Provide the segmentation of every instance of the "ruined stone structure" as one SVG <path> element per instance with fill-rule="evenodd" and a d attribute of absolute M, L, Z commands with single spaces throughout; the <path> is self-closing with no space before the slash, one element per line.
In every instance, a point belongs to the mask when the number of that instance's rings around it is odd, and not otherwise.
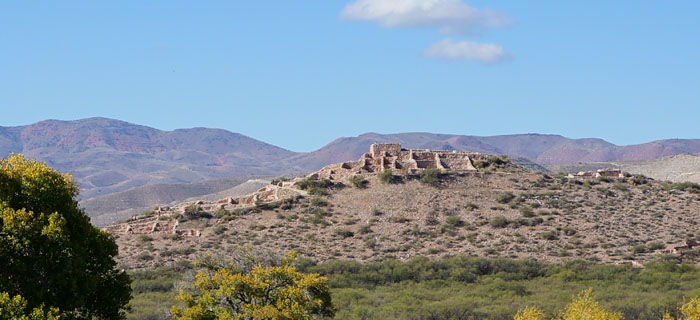
<path fill-rule="evenodd" d="M 593 171 L 579 172 L 575 174 L 570 174 L 566 177 L 570 178 L 585 179 L 590 179 L 602 177 L 611 178 L 623 178 L 624 176 L 623 172 L 618 169 L 598 169 L 600 170 Z"/>
<path fill-rule="evenodd" d="M 295 196 L 306 196 L 306 191 L 300 190 L 296 187 L 296 183 L 305 178 L 340 180 L 356 174 L 366 174 L 379 173 L 387 169 L 404 170 L 413 172 L 424 169 L 433 168 L 456 171 L 475 171 L 473 160 L 485 158 L 488 156 L 472 152 L 403 149 L 400 144 L 373 144 L 370 148 L 370 152 L 363 155 L 359 160 L 330 165 L 308 176 L 282 182 L 276 185 L 268 185 L 251 194 L 240 197 L 231 197 L 217 201 L 198 201 L 186 203 L 171 207 L 167 206 L 161 206 L 151 214 L 136 216 L 126 222 L 106 227 L 105 230 L 113 234 L 175 234 L 187 237 L 198 237 L 201 233 L 197 230 L 178 228 L 179 224 L 174 218 L 178 215 L 183 215 L 189 210 L 195 210 L 212 214 L 221 209 L 232 211 L 236 209 L 250 207 L 263 203 L 278 201 Z"/>
<path fill-rule="evenodd" d="M 403 149 L 400 144 L 371 144 L 369 153 L 365 153 L 359 160 L 330 165 L 309 176 L 311 178 L 337 179 L 346 177 L 350 175 L 369 173 L 378 173 L 386 169 L 414 171 L 431 168 L 435 168 L 443 170 L 464 171 L 476 171 L 472 161 L 487 156 L 474 152 L 433 150 L 419 149 Z"/>
<path fill-rule="evenodd" d="M 198 237 L 202 234 L 199 230 L 178 228 L 179 224 L 175 217 L 195 208 L 199 211 L 212 214 L 221 208 L 230 211 L 240 208 L 252 207 L 259 203 L 263 203 L 276 201 L 298 195 L 303 195 L 307 192 L 289 187 L 284 187 L 272 185 L 268 185 L 253 193 L 242 197 L 231 197 L 216 201 L 198 201 L 186 203 L 171 207 L 167 206 L 161 206 L 151 214 L 132 217 L 129 221 L 106 227 L 103 229 L 112 234 L 175 234 L 186 237 Z"/>

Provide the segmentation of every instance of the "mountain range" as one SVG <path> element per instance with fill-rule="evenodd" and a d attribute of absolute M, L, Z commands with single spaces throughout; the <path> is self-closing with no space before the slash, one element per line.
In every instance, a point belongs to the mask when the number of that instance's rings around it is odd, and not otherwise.
<path fill-rule="evenodd" d="M 232 177 L 268 177 L 300 174 L 316 170 L 328 164 L 357 159 L 374 143 L 388 142 L 401 143 L 403 147 L 420 149 L 464 150 L 493 154 L 503 154 L 539 165 L 552 165 L 585 162 L 630 161 L 649 160 L 681 154 L 700 155 L 700 139 L 683 139 L 661 140 L 635 145 L 619 146 L 597 138 L 571 139 L 558 135 L 536 134 L 522 134 L 491 136 L 478 136 L 413 132 L 390 134 L 368 133 L 353 137 L 339 138 L 318 150 L 304 153 L 291 151 L 236 133 L 221 129 L 195 128 L 167 131 L 107 118 L 89 118 L 72 121 L 47 120 L 24 126 L 0 127 L 0 156 L 5 157 L 10 153 L 21 153 L 45 162 L 61 171 L 70 171 L 80 186 L 82 201 L 146 186 L 168 186 Z M 230 184 L 223 185 L 211 192 L 220 192 L 234 186 Z M 163 193 L 151 190 L 153 194 Z"/>

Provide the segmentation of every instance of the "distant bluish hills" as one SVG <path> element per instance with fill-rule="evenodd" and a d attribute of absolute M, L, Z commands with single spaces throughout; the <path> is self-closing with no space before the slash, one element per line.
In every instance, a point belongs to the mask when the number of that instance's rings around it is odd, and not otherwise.
<path fill-rule="evenodd" d="M 378 142 L 397 142 L 408 148 L 466 150 L 524 158 L 541 165 L 589 162 L 648 160 L 680 154 L 700 154 L 700 139 L 661 140 L 637 145 L 618 146 L 600 139 L 571 139 L 557 135 L 525 134 L 480 137 L 476 136 L 424 133 L 408 133 L 388 134 L 368 133 L 355 137 L 339 138 L 315 152 L 301 153 L 291 151 L 236 133 L 220 129 L 196 128 L 165 131 L 117 120 L 102 118 L 91 118 L 72 121 L 47 120 L 25 126 L 0 127 L 0 156 L 4 157 L 11 152 L 19 152 L 45 162 L 62 171 L 71 171 L 81 188 L 81 199 L 86 200 L 144 186 L 181 184 L 231 177 L 260 177 L 302 173 L 316 170 L 328 164 L 357 159 L 368 150 L 370 144 Z M 222 186 L 217 192 L 233 187 L 230 183 Z"/>

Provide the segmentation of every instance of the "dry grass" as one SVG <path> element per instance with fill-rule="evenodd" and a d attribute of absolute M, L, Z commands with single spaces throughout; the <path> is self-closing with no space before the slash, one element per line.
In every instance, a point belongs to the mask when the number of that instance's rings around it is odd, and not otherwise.
<path fill-rule="evenodd" d="M 583 182 L 510 168 L 499 172 L 454 173 L 442 176 L 436 187 L 423 183 L 418 176 L 402 176 L 400 184 L 381 183 L 376 175 L 366 175 L 366 188 L 331 188 L 327 196 L 303 199 L 286 210 L 277 208 L 235 217 L 229 221 L 212 218 L 182 222 L 181 227 L 202 230 L 202 236 L 195 238 L 179 238 L 168 235 L 154 235 L 150 241 L 144 241 L 136 235 L 122 235 L 116 240 L 120 247 L 119 261 L 133 269 L 165 264 L 182 258 L 191 260 L 208 252 L 220 253 L 246 246 L 264 247 L 278 253 L 294 249 L 306 257 L 319 261 L 335 259 L 374 261 L 390 256 L 404 260 L 417 255 L 436 257 L 464 253 L 476 256 L 534 258 L 544 261 L 557 261 L 577 259 L 615 263 L 645 262 L 662 253 L 661 246 L 670 247 L 690 237 L 700 236 L 693 233 L 700 219 L 700 197 L 693 193 L 671 190 L 664 183 L 648 180 L 646 184 L 636 186 L 624 180 Z M 516 197 L 504 204 L 501 195 L 510 192 Z"/>

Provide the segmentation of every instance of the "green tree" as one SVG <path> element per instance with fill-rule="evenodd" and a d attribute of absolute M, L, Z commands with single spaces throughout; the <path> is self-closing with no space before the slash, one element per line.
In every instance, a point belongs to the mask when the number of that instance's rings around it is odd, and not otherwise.
<path fill-rule="evenodd" d="M 176 299 L 183 304 L 170 308 L 174 317 L 181 320 L 236 319 L 262 319 L 285 320 L 309 319 L 314 315 L 333 317 L 335 313 L 326 278 L 314 273 L 306 274 L 298 272 L 292 264 L 297 258 L 296 252 L 291 251 L 285 256 L 280 265 L 264 267 L 260 262 L 251 268 L 242 267 L 238 264 L 224 263 L 211 263 L 211 257 L 208 261 L 197 263 L 205 266 L 204 271 L 198 273 L 190 285 L 182 284 Z M 255 259 L 245 259 L 249 263 Z M 251 269 L 247 273 L 244 269 Z"/>
<path fill-rule="evenodd" d="M 58 309 L 54 308 L 46 308 L 42 306 L 29 310 L 27 307 L 27 301 L 18 295 L 11 298 L 7 292 L 0 292 L 0 319 L 27 320 L 59 320 Z"/>
<path fill-rule="evenodd" d="M 11 155 L 6 159 L 0 159 L 0 292 L 13 297 L 19 296 L 26 304 L 23 310 L 34 310 L 43 306 L 50 310 L 58 309 L 62 319 L 120 319 L 125 317 L 125 312 L 131 296 L 130 281 L 126 273 L 117 269 L 114 258 L 117 254 L 117 247 L 113 239 L 104 232 L 90 224 L 90 219 L 79 207 L 75 199 L 79 191 L 69 174 L 62 174 L 52 169 L 44 163 L 27 159 L 21 155 Z"/>

